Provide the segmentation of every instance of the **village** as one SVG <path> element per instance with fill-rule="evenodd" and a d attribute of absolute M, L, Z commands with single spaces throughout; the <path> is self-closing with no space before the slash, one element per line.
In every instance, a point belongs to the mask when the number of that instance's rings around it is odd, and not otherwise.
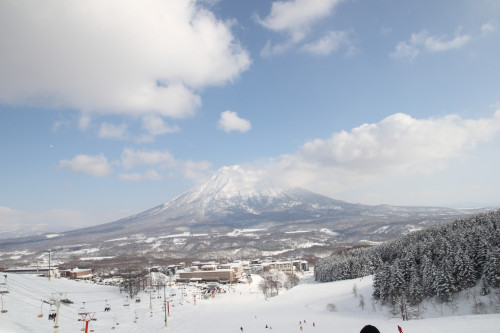
<path fill-rule="evenodd" d="M 131 277 L 145 276 L 149 273 L 160 273 L 168 279 L 170 286 L 173 282 L 178 283 L 195 283 L 214 282 L 222 284 L 242 283 L 246 283 L 246 279 L 252 274 L 261 274 L 271 270 L 275 270 L 291 276 L 299 272 L 304 272 L 309 271 L 309 263 L 305 260 L 280 260 L 276 261 L 268 259 L 254 259 L 252 260 L 237 260 L 225 263 L 221 263 L 214 261 L 200 262 L 202 261 L 194 261 L 189 264 L 182 262 L 165 266 L 156 265 L 145 268 L 141 271 L 134 271 L 119 269 L 111 269 L 107 272 L 95 273 L 92 267 L 81 268 L 77 267 L 66 269 L 60 269 L 58 265 L 34 265 L 8 268 L 3 270 L 5 273 L 20 274 L 33 274 L 49 278 L 64 278 L 74 280 L 82 280 L 89 281 L 100 284 L 113 285 L 120 285 L 127 279 Z"/>

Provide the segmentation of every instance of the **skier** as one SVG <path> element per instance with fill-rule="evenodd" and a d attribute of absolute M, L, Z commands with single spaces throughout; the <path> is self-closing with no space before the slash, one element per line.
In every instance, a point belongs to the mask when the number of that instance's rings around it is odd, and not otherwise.
<path fill-rule="evenodd" d="M 313 322 L 313 327 L 315 327 L 315 322 Z"/>
<path fill-rule="evenodd" d="M 240 327 L 240 329 L 243 333 L 243 327 Z"/>
<path fill-rule="evenodd" d="M 403 333 L 403 332 L 402 328 L 398 325 L 398 327 L 399 333 Z"/>

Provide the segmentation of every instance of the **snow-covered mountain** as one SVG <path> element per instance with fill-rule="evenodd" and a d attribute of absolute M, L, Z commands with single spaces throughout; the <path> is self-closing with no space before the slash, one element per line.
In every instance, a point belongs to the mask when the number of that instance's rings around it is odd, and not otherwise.
<path fill-rule="evenodd" d="M 373 244 L 434 224 L 454 219 L 478 212 L 434 207 L 398 207 L 386 205 L 374 206 L 347 203 L 299 188 L 287 188 L 274 185 L 263 171 L 249 171 L 237 166 L 221 168 L 206 182 L 189 190 L 175 198 L 149 210 L 111 223 L 55 234 L 0 240 L 0 260 L 26 260 L 49 249 L 55 249 L 54 253 L 64 258 L 128 256 L 170 257 L 177 258 L 189 256 L 203 258 L 274 256 L 310 256 L 321 257 L 329 255 L 333 250 L 347 246 Z"/>
<path fill-rule="evenodd" d="M 183 225 L 190 224 L 196 224 L 199 229 L 201 222 L 208 225 L 222 223 L 229 226 L 250 227 L 259 223 L 313 219 L 335 215 L 341 212 L 366 210 L 369 206 L 355 205 L 333 199 L 299 188 L 284 188 L 273 185 L 264 172 L 260 171 L 247 171 L 238 166 L 223 167 L 206 182 L 185 192 L 172 200 L 138 215 L 131 217 L 132 220 L 142 219 L 153 220 L 159 223 L 168 221 L 172 224 L 174 220 L 183 219 Z"/>

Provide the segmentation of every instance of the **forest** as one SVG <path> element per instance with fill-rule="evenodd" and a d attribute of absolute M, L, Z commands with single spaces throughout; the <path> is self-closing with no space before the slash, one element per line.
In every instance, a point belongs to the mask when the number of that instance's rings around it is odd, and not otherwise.
<path fill-rule="evenodd" d="M 330 256 L 319 261 L 315 267 L 315 280 L 322 282 L 350 279 L 374 274 L 373 298 L 382 303 L 403 306 L 417 305 L 426 298 L 434 298 L 445 303 L 451 302 L 454 294 L 472 287 L 479 285 L 480 295 L 486 295 L 500 287 L 500 209 L 444 224 L 432 226 L 423 230 L 412 232 L 399 238 L 371 248 L 355 249 Z"/>

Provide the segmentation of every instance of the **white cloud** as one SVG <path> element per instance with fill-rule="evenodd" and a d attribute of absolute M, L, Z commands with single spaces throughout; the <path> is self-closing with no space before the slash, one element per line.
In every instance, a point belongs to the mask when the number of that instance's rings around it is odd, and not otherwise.
<path fill-rule="evenodd" d="M 267 166 L 275 179 L 323 193 L 333 193 L 365 186 L 403 175 L 412 174 L 430 174 L 445 167 L 450 160 L 464 156 L 466 152 L 476 147 L 478 143 L 490 140 L 500 132 L 500 110 L 490 118 L 474 120 L 470 119 L 463 119 L 456 115 L 451 115 L 440 118 L 415 119 L 408 115 L 400 113 L 392 115 L 375 124 L 365 124 L 351 130 L 334 133 L 329 139 L 315 139 L 304 144 L 298 152 L 280 157 Z"/>
<path fill-rule="evenodd" d="M 123 173 L 118 176 L 119 180 L 128 181 L 135 181 L 150 180 L 155 181 L 162 180 L 164 177 L 156 171 L 154 170 L 147 170 L 146 172 L 142 173 Z"/>
<path fill-rule="evenodd" d="M 384 26 L 383 25 L 380 29 L 380 33 L 385 36 L 387 36 L 391 34 L 392 32 L 392 27 Z"/>
<path fill-rule="evenodd" d="M 108 138 L 113 139 L 124 140 L 128 139 L 129 136 L 127 130 L 127 124 L 115 125 L 105 122 L 101 124 L 98 135 L 101 138 Z"/>
<path fill-rule="evenodd" d="M 123 150 L 121 157 L 121 165 L 126 171 L 134 168 L 150 166 L 154 166 L 163 170 L 168 170 L 180 174 L 189 179 L 196 179 L 203 178 L 205 172 L 213 165 L 206 161 L 198 161 L 184 160 L 175 158 L 170 152 L 154 150 L 150 151 L 140 150 L 135 150 L 127 148 Z M 128 179 L 124 179 L 128 176 L 120 176 L 121 180 L 136 180 L 130 178 L 134 178 L 144 177 L 145 174 L 137 174 L 131 173 Z M 151 177 L 156 176 L 150 172 L 149 176 Z"/>
<path fill-rule="evenodd" d="M 314 42 L 306 44 L 302 48 L 302 50 L 311 54 L 321 56 L 325 56 L 338 51 L 341 47 L 346 46 L 348 49 L 348 53 L 352 53 L 353 49 L 351 42 L 347 33 L 343 31 L 329 31 L 321 38 Z"/>
<path fill-rule="evenodd" d="M 329 16 L 334 8 L 342 0 L 291 0 L 287 1 L 276 1 L 272 3 L 271 10 L 268 16 L 262 19 L 256 15 L 255 18 L 258 23 L 267 28 L 274 31 L 288 33 L 293 41 L 296 42 L 303 40 L 313 24 L 319 20 Z"/>
<path fill-rule="evenodd" d="M 401 41 L 396 45 L 396 49 L 388 55 L 391 57 L 400 60 L 406 60 L 412 63 L 423 51 L 432 52 L 442 52 L 454 49 L 459 49 L 468 43 L 473 38 L 469 35 L 461 35 L 457 33 L 454 38 L 448 40 L 446 35 L 442 36 L 429 36 L 429 34 L 426 30 L 420 31 L 422 32 L 412 34 L 409 41 Z"/>
<path fill-rule="evenodd" d="M 425 48 L 432 52 L 441 52 L 446 51 L 452 49 L 458 49 L 468 43 L 471 39 L 471 35 L 458 35 L 452 39 L 447 41 L 443 40 L 447 37 L 440 37 L 430 36 L 425 39 Z"/>
<path fill-rule="evenodd" d="M 267 40 L 266 44 L 262 50 L 261 49 L 260 55 L 263 57 L 268 57 L 276 55 L 282 54 L 289 50 L 294 44 L 290 42 L 289 41 L 284 43 L 274 44 Z"/>
<path fill-rule="evenodd" d="M 481 26 L 481 33 L 483 36 L 495 31 L 496 29 L 496 27 L 491 22 L 487 22 Z"/>
<path fill-rule="evenodd" d="M 20 0 L 0 2 L 0 11 L 3 15 L 0 24 L 0 39 L 2 43 L 2 56 L 0 60 L 0 102 L 17 105 L 28 104 L 51 108 L 69 108 L 82 110 L 85 115 L 80 124 L 82 129 L 88 128 L 90 113 L 111 114 L 146 115 L 156 114 L 165 117 L 183 117 L 191 115 L 201 104 L 201 99 L 196 91 L 210 85 L 221 85 L 234 80 L 250 66 L 249 53 L 243 49 L 232 33 L 231 28 L 234 23 L 220 20 L 205 6 L 191 0 L 161 1 L 149 0 L 69 1 L 43 0 L 38 1 Z"/>
<path fill-rule="evenodd" d="M 153 115 L 150 115 L 142 117 L 142 128 L 146 130 L 150 135 L 154 136 L 163 134 L 168 133 L 177 132 L 181 129 L 176 125 L 170 125 L 166 122 L 159 116 Z"/>
<path fill-rule="evenodd" d="M 243 133 L 249 131 L 251 128 L 251 123 L 247 120 L 239 117 L 237 113 L 232 111 L 225 111 L 221 113 L 220 118 L 218 122 L 218 127 L 226 132 L 235 131 L 239 131 Z"/>
<path fill-rule="evenodd" d="M 89 175 L 93 177 L 105 177 L 113 173 L 113 169 L 103 154 L 99 154 L 95 156 L 87 155 L 76 155 L 73 159 L 69 160 L 61 160 L 59 163 L 59 167 L 63 168 L 68 169 L 76 173 L 81 173 Z"/>
<path fill-rule="evenodd" d="M 78 128 L 83 131 L 84 131 L 90 126 L 91 122 L 91 117 L 87 114 L 85 113 L 81 115 L 78 121 Z M 0 65 L 1 67 L 1 63 Z M 0 84 L 1 86 L 1 82 Z"/>
<path fill-rule="evenodd" d="M 157 165 L 167 167 L 173 166 L 175 162 L 174 157 L 167 151 L 137 151 L 129 148 L 125 148 L 121 155 L 121 163 L 122 167 L 126 170 L 141 166 Z"/>
<path fill-rule="evenodd" d="M 154 115 L 146 115 L 141 118 L 142 125 L 141 126 L 144 132 L 133 136 L 129 131 L 128 125 L 126 124 L 115 125 L 107 122 L 103 122 L 100 127 L 98 133 L 98 137 L 102 138 L 122 140 L 130 140 L 141 143 L 154 141 L 155 137 L 156 136 L 168 133 L 178 132 L 181 129 L 176 125 L 171 125 L 162 118 L 162 117 Z"/>

